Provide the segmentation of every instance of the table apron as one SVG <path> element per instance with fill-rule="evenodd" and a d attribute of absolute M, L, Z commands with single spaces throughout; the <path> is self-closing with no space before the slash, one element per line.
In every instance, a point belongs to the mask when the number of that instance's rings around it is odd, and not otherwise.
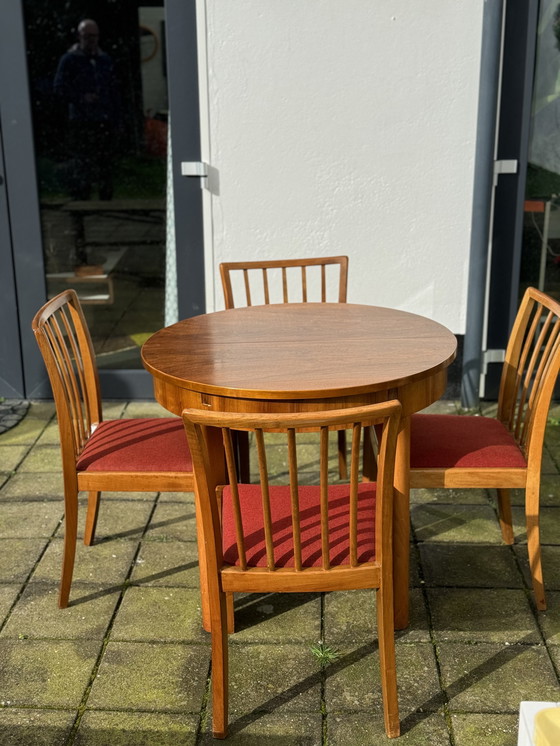
<path fill-rule="evenodd" d="M 400 386 L 343 396 L 292 399 L 288 398 L 270 399 L 257 399 L 214 395 L 198 391 L 165 381 L 157 376 L 153 376 L 155 397 L 159 404 L 172 413 L 180 416 L 183 408 L 230 412 L 260 412 L 265 413 L 298 412 L 317 410 L 328 410 L 358 406 L 380 402 L 395 398 L 399 400 L 403 408 L 403 416 L 408 416 L 423 409 L 442 397 L 445 391 L 447 382 L 447 370 L 444 369 L 419 380 Z"/>

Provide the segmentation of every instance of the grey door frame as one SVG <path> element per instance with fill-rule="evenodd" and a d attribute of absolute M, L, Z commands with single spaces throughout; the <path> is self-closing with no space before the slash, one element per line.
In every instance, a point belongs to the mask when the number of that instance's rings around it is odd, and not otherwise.
<path fill-rule="evenodd" d="M 40 355 L 31 331 L 31 321 L 37 309 L 47 300 L 39 202 L 27 65 L 23 0 L 4 0 L 0 28 L 0 172 L 3 182 L 0 186 L 0 311 L 2 315 L 2 341 L 0 345 L 0 397 L 51 398 L 51 391 Z M 204 253 L 202 225 L 202 198 L 199 185 L 180 176 L 179 160 L 200 160 L 200 147 L 195 0 L 166 0 L 167 58 L 168 82 L 174 128 L 172 151 L 181 158 L 174 157 L 173 172 L 177 251 L 178 303 L 180 318 L 205 312 Z M 153 397 L 152 380 L 147 371 L 140 370 L 100 370 L 103 395 L 110 398 L 144 399 Z"/>

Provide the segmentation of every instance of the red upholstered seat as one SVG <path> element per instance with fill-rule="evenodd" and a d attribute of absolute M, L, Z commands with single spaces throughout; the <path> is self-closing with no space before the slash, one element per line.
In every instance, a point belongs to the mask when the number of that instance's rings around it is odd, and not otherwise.
<path fill-rule="evenodd" d="M 506 427 L 496 419 L 477 416 L 419 414 L 411 417 L 411 451 L 410 460 L 412 469 L 433 468 L 527 468 L 527 462 L 523 453 Z"/>
<path fill-rule="evenodd" d="M 77 462 L 77 471 L 85 471 L 186 472 L 192 472 L 192 460 L 184 430 L 182 418 L 150 418 L 124 419 L 101 422 L 91 436 Z"/>
<path fill-rule="evenodd" d="M 245 539 L 246 559 L 249 566 L 266 567 L 267 563 L 263 522 L 261 488 L 258 484 L 239 484 L 239 492 Z M 321 534 L 319 496 L 319 486 L 299 486 L 299 505 L 301 524 L 302 564 L 307 567 L 321 567 Z M 294 567 L 294 562 L 290 492 L 289 486 L 270 486 L 270 495 L 275 563 L 276 567 Z M 348 525 L 349 485 L 329 485 L 329 517 L 330 561 L 332 565 L 349 564 L 349 530 Z M 376 485 L 372 483 L 359 483 L 358 490 L 358 562 L 366 562 L 375 560 L 375 495 Z M 223 540 L 224 562 L 231 565 L 239 564 L 230 487 L 225 487 L 223 494 Z"/>

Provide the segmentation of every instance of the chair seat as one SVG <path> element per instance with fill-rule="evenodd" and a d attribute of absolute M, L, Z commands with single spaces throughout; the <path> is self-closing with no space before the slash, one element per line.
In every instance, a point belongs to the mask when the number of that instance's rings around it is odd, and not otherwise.
<path fill-rule="evenodd" d="M 254 567 L 266 567 L 267 563 L 263 523 L 261 490 L 260 485 L 239 484 L 239 492 L 246 542 L 246 557 L 248 565 Z M 306 567 L 321 567 L 321 527 L 319 487 L 313 486 L 299 487 L 299 504 L 301 527 L 302 564 Z M 276 567 L 294 567 L 290 488 L 287 486 L 270 486 L 270 495 L 275 563 Z M 349 534 L 348 519 L 349 485 L 329 486 L 330 565 L 343 565 L 349 563 Z M 358 487 L 358 562 L 375 561 L 375 483 L 360 483 Z M 223 548 L 225 564 L 238 565 L 239 561 L 236 539 L 233 509 L 230 488 L 226 486 L 223 493 Z"/>
<path fill-rule="evenodd" d="M 411 469 L 446 468 L 527 468 L 526 459 L 509 430 L 500 422 L 494 418 L 476 416 L 419 414 L 411 416 L 411 446 L 410 461 Z"/>
<path fill-rule="evenodd" d="M 146 418 L 113 420 L 100 423 L 88 441 L 77 462 L 77 471 L 87 471 L 120 472 L 124 471 L 147 472 L 192 472 L 192 460 L 181 417 L 171 418 Z"/>

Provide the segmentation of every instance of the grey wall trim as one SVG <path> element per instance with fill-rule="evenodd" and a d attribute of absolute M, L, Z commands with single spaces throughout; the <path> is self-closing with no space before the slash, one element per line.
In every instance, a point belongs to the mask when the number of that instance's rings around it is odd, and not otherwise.
<path fill-rule="evenodd" d="M 487 269 L 493 182 L 493 175 L 500 65 L 501 35 L 502 31 L 503 0 L 486 0 L 484 6 L 477 129 L 477 138 L 475 156 L 474 188 L 467 303 L 467 319 L 464 343 L 461 395 L 463 407 L 476 407 L 479 403 L 480 376 L 482 367 L 482 350 Z"/>

